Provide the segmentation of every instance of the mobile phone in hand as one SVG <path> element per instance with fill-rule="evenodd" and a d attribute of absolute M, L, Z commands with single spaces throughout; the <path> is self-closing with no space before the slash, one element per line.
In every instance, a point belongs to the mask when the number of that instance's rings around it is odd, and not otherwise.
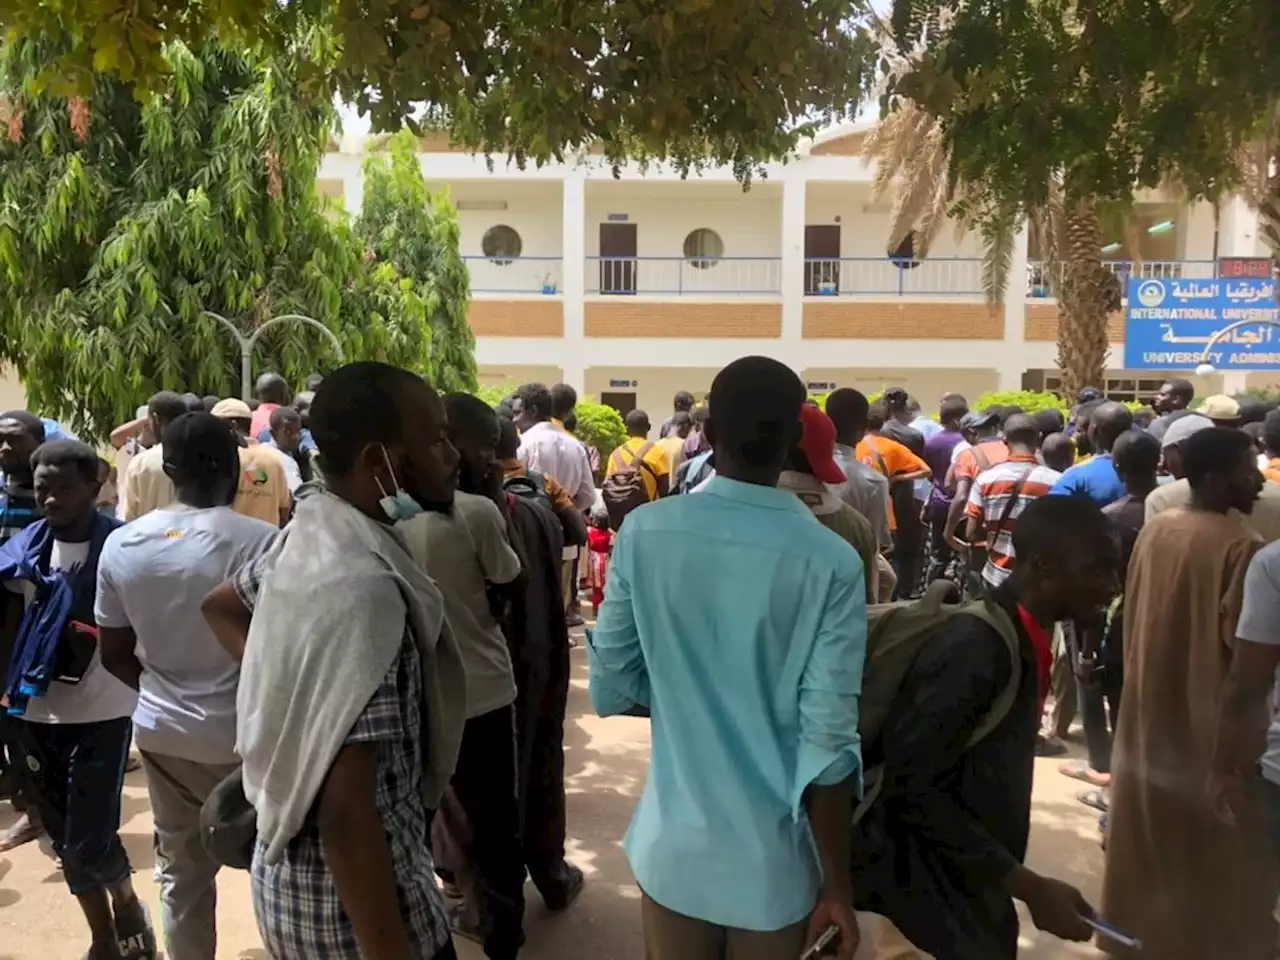
<path fill-rule="evenodd" d="M 841 935 L 839 926 L 833 925 L 826 929 L 812 945 L 801 955 L 800 960 L 817 960 L 821 958 L 834 956 L 839 948 Z"/>

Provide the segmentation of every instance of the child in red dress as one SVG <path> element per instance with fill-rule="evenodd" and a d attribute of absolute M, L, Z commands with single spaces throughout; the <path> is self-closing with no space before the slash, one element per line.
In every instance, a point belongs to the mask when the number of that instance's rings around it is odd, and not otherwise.
<path fill-rule="evenodd" d="M 594 615 L 598 616 L 600 606 L 603 600 L 609 560 L 613 544 L 614 534 L 610 529 L 607 513 L 593 510 L 591 517 L 591 527 L 588 532 L 588 584 L 591 589 L 591 593 Z"/>

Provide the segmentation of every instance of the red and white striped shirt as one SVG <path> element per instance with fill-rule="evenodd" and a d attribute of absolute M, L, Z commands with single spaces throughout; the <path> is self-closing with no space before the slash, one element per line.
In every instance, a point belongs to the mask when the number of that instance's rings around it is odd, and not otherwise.
<path fill-rule="evenodd" d="M 1062 474 L 1039 463 L 1033 455 L 1013 454 L 1009 459 L 980 474 L 972 486 L 967 507 L 967 515 L 982 521 L 986 532 L 988 559 L 983 571 L 983 578 L 994 587 L 1006 581 L 1014 566 L 1013 533 L 1019 516 L 1029 503 L 1046 495 Z M 1010 500 L 1016 493 L 1017 501 L 1010 506 Z"/>

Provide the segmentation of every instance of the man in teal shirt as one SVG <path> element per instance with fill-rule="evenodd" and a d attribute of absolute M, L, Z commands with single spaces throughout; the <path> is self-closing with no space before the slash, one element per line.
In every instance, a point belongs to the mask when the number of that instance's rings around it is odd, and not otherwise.
<path fill-rule="evenodd" d="M 834 923 L 842 930 L 839 958 L 852 958 L 858 939 L 849 872 L 850 807 L 862 773 L 857 714 L 866 644 L 864 569 L 853 547 L 819 523 L 796 497 L 776 487 L 787 453 L 799 440 L 804 386 L 790 369 L 768 358 L 748 357 L 730 364 L 714 379 L 706 431 L 716 457 L 717 475 L 696 495 L 661 500 L 631 512 L 614 548 L 604 605 L 589 649 L 592 702 L 602 717 L 647 710 L 653 719 L 651 773 L 624 845 L 643 895 L 642 912 L 648 955 L 677 960 L 746 956 L 763 960 L 796 960 L 806 945 Z"/>

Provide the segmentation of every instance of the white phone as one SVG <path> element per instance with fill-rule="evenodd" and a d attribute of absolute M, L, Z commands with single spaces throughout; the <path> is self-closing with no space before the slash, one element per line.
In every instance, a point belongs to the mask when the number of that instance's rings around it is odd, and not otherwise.
<path fill-rule="evenodd" d="M 1099 934 L 1124 946 L 1137 950 L 1142 950 L 1142 943 L 1140 939 L 1131 936 L 1100 920 L 1088 918 L 1084 918 L 1086 923 Z"/>
<path fill-rule="evenodd" d="M 840 927 L 833 925 L 828 927 L 810 947 L 801 955 L 800 960 L 818 960 L 823 957 L 834 955 L 840 940 Z"/>

